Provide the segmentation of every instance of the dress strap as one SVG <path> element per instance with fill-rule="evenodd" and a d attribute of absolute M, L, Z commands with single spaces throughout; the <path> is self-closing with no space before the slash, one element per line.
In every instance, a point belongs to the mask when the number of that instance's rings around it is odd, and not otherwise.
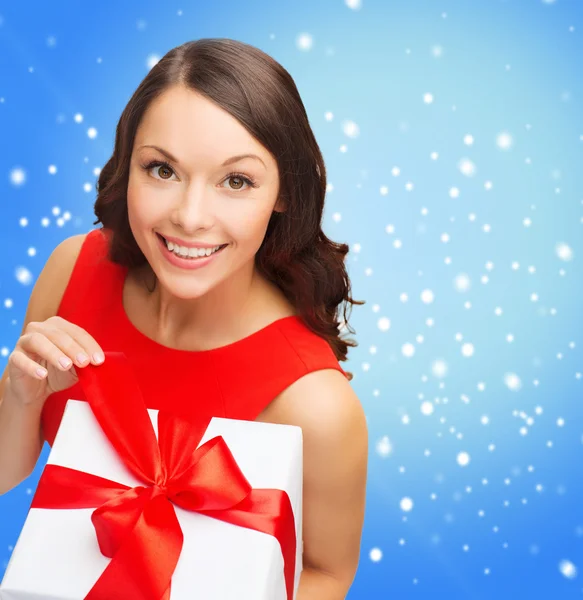
<path fill-rule="evenodd" d="M 313 332 L 299 319 L 283 319 L 271 329 L 269 337 L 261 345 L 255 341 L 245 346 L 245 352 L 243 356 L 238 345 L 213 357 L 219 385 L 223 397 L 225 412 L 230 419 L 255 420 L 261 413 L 277 396 L 298 379 L 311 372 L 326 369 L 337 370 L 347 377 L 328 342 Z"/>

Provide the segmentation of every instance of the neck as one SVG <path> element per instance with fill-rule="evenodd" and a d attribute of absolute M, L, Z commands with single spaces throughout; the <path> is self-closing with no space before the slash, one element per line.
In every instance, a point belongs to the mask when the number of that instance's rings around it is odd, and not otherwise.
<path fill-rule="evenodd" d="M 177 298 L 158 281 L 156 283 L 154 273 L 150 270 L 148 276 L 148 290 L 154 288 L 149 300 L 155 323 L 154 331 L 157 339 L 166 345 L 173 347 L 192 347 L 194 343 L 198 349 L 216 348 L 231 343 L 248 335 L 249 327 L 253 328 L 253 322 L 260 317 L 268 284 L 256 271 L 254 264 L 243 268 L 202 296 L 192 299 Z"/>

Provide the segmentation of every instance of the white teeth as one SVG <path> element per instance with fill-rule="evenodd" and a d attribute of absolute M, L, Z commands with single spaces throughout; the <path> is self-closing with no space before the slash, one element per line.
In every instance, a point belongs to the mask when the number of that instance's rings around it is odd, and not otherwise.
<path fill-rule="evenodd" d="M 182 246 L 177 245 L 169 241 L 164 238 L 166 244 L 169 250 L 180 256 L 184 258 L 195 258 L 199 257 L 208 256 L 216 251 L 222 247 L 220 245 L 213 248 L 189 248 Z"/>

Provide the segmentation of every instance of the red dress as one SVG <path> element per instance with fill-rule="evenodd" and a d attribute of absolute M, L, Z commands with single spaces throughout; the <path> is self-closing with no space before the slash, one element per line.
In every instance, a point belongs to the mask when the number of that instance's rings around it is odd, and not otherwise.
<path fill-rule="evenodd" d="M 126 315 L 122 300 L 123 287 L 128 269 L 110 261 L 107 256 L 108 240 L 103 229 L 93 229 L 86 237 L 57 313 L 61 317 L 83 328 L 92 335 L 104 351 L 123 352 L 134 370 L 148 408 L 170 410 L 181 416 L 208 420 L 213 416 L 254 421 L 277 395 L 306 373 L 323 369 L 335 369 L 346 375 L 329 344 L 306 327 L 298 316 L 283 317 L 240 340 L 222 347 L 203 351 L 188 351 L 175 349 L 159 344 L 136 328 Z M 68 389 L 50 395 L 43 408 L 42 421 L 44 438 L 52 445 L 68 399 L 87 400 L 77 382 Z"/>

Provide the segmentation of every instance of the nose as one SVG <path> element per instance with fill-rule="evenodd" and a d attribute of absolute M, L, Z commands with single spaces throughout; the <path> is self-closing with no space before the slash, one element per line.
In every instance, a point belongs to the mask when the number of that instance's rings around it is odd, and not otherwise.
<path fill-rule="evenodd" d="M 200 229 L 207 229 L 212 226 L 213 220 L 213 211 L 211 194 L 205 188 L 202 184 L 198 185 L 193 184 L 188 187 L 185 192 L 181 194 L 177 205 L 173 213 L 172 218 L 173 222 L 184 231 L 192 233 Z"/>

